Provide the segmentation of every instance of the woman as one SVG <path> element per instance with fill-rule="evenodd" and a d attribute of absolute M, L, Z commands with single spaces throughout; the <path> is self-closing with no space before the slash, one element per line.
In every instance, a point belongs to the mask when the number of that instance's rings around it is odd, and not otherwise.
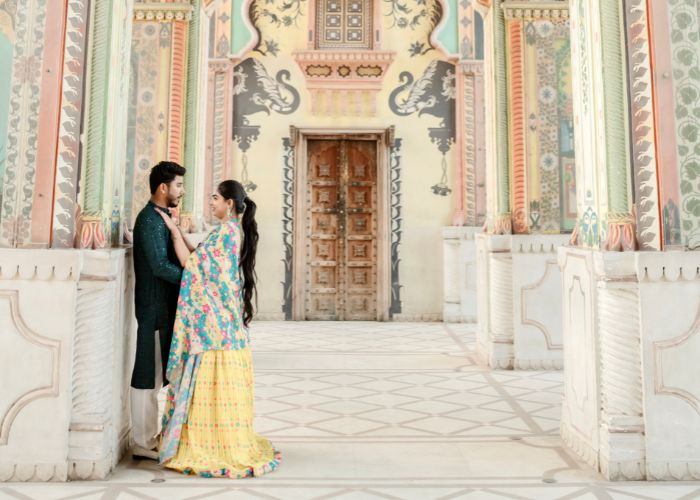
<path fill-rule="evenodd" d="M 255 215 L 256 207 L 239 182 L 228 180 L 220 184 L 210 200 L 211 211 L 222 222 L 191 254 L 180 230 L 170 218 L 161 213 L 170 230 L 176 251 L 184 267 L 173 336 L 166 374 L 170 383 L 163 421 L 163 436 L 160 449 L 160 463 L 169 468 L 206 477 L 224 477 L 237 478 L 260 475 L 277 467 L 281 457 L 268 440 L 257 435 L 253 429 L 253 385 L 252 362 L 247 328 L 254 311 L 252 302 L 255 292 L 255 256 L 258 237 Z"/>

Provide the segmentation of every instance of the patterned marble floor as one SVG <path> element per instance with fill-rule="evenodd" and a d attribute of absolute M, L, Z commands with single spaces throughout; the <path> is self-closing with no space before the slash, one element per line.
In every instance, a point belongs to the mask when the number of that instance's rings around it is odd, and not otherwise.
<path fill-rule="evenodd" d="M 125 460 L 108 481 L 59 484 L 0 484 L 0 498 L 41 499 L 190 499 L 211 498 L 292 499 L 574 499 L 700 499 L 700 483 L 608 483 L 566 451 L 557 433 L 563 379 L 561 372 L 492 372 L 476 365 L 473 358 L 474 326 L 414 323 L 257 323 L 253 327 L 256 378 L 257 430 L 273 440 L 284 456 L 279 470 L 262 478 L 234 481 L 187 477 L 158 468 L 154 463 Z"/>

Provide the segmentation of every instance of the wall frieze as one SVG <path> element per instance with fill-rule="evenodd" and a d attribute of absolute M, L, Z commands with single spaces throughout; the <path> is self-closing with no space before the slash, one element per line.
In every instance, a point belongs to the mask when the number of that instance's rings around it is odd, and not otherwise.
<path fill-rule="evenodd" d="M 700 479 L 700 461 L 676 461 L 672 462 L 660 461 L 647 461 L 648 480 L 696 480 Z"/>
<path fill-rule="evenodd" d="M 194 8 L 191 4 L 184 2 L 179 3 L 157 4 L 134 4 L 134 19 L 138 21 L 191 21 Z"/>
<path fill-rule="evenodd" d="M 25 463 L 0 463 L 0 482 L 35 482 L 66 481 L 68 465 L 65 461 L 64 462 L 29 465 Z"/>
<path fill-rule="evenodd" d="M 682 280 L 689 281 L 700 279 L 700 256 L 695 252 L 668 251 L 670 252 L 639 252 L 635 254 L 635 264 L 637 279 L 641 282 L 645 282 L 666 281 L 673 282 Z"/>
<path fill-rule="evenodd" d="M 511 237 L 510 241 L 511 245 L 511 252 L 516 253 L 547 253 L 556 254 L 559 247 L 566 244 L 568 237 L 567 235 L 518 235 Z"/>
<path fill-rule="evenodd" d="M 71 251 L 39 250 L 0 249 L 0 280 L 28 280 L 77 281 L 80 274 L 81 264 L 80 253 Z"/>
<path fill-rule="evenodd" d="M 506 20 L 558 19 L 569 19 L 569 10 L 568 3 L 559 1 L 541 2 L 508 1 L 503 3 L 502 7 L 504 14 Z"/>

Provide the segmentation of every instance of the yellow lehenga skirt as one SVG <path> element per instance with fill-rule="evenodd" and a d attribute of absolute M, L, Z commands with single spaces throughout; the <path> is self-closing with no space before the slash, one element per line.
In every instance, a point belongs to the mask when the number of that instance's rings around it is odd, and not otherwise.
<path fill-rule="evenodd" d="M 179 445 L 175 456 L 163 465 L 184 473 L 206 477 L 220 477 L 239 478 L 262 475 L 275 469 L 282 458 L 268 440 L 255 433 L 253 427 L 254 399 L 251 349 L 247 347 L 239 350 L 207 351 L 202 354 L 187 419 L 183 426 Z"/>

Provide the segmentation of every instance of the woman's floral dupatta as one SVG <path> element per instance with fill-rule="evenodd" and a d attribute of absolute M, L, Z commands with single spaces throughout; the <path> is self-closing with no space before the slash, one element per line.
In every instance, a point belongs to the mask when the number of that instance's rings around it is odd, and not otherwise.
<path fill-rule="evenodd" d="M 233 350 L 246 348 L 248 344 L 248 333 L 242 322 L 241 279 L 239 273 L 239 258 L 242 235 L 240 223 L 236 220 L 231 220 L 213 231 L 189 258 L 182 276 L 177 312 L 166 374 L 170 383 L 163 421 L 163 436 L 160 449 L 160 462 L 164 463 L 173 457 L 177 451 L 183 425 L 186 421 L 197 374 L 201 353 L 210 350 Z"/>

